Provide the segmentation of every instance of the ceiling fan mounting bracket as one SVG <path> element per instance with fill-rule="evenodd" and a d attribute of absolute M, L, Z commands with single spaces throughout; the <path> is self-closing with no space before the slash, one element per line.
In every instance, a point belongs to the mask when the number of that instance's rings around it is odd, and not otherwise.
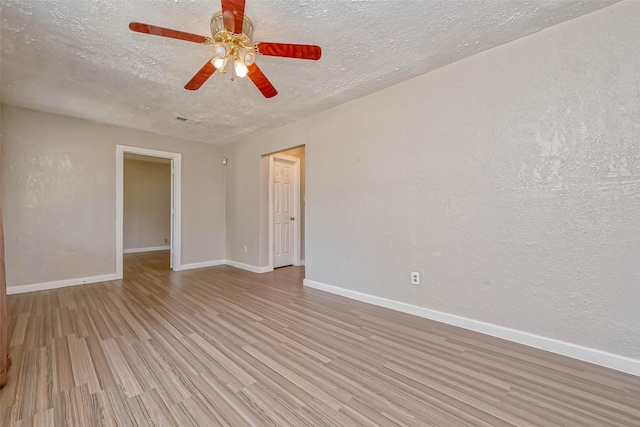
<path fill-rule="evenodd" d="M 228 43 L 235 47 L 243 47 L 250 48 L 251 46 L 250 40 L 248 38 L 245 34 L 236 34 L 226 31 L 220 31 L 214 35 L 213 39 L 209 38 L 208 37 L 207 44 L 212 44 L 220 42 L 224 43 Z"/>

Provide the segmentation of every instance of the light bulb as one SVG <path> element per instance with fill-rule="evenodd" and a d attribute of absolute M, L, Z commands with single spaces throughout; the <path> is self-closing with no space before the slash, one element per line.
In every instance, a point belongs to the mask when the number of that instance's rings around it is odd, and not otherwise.
<path fill-rule="evenodd" d="M 215 58 L 211 61 L 214 66 L 218 71 L 225 72 L 225 68 L 228 58 L 229 57 L 225 57 L 223 58 Z"/>
<path fill-rule="evenodd" d="M 242 78 L 246 76 L 248 72 L 248 68 L 247 67 L 241 60 L 236 58 L 234 61 L 234 65 L 235 73 L 238 77 Z"/>

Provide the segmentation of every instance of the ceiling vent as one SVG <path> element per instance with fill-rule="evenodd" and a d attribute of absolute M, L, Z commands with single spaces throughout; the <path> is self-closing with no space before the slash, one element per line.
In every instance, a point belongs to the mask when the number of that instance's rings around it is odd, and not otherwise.
<path fill-rule="evenodd" d="M 202 121 L 202 119 L 183 115 L 175 115 L 175 120 L 196 125 L 200 124 Z"/>

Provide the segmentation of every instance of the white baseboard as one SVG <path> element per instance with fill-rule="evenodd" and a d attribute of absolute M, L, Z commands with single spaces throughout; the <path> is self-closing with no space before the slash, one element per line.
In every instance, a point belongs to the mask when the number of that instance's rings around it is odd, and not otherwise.
<path fill-rule="evenodd" d="M 10 295 L 38 291 L 54 289 L 71 286 L 115 280 L 121 279 L 115 274 L 103 275 L 90 277 L 70 279 L 49 282 L 7 287 L 7 294 Z"/>
<path fill-rule="evenodd" d="M 300 266 L 305 266 L 305 260 L 301 260 L 300 262 Z"/>
<path fill-rule="evenodd" d="M 470 330 L 537 348 L 635 375 L 640 376 L 640 360 L 630 358 L 537 335 L 446 313 L 359 292 L 305 279 L 304 286 L 339 295 L 352 299 L 395 310 Z"/>
<path fill-rule="evenodd" d="M 241 269 L 256 273 L 262 273 L 274 271 L 268 267 L 260 267 L 242 263 L 236 261 L 228 260 L 215 260 L 213 261 L 209 261 L 197 263 L 189 264 L 184 264 L 178 267 L 174 268 L 174 271 L 180 271 L 214 266 L 223 265 L 227 265 Z"/>
<path fill-rule="evenodd" d="M 222 265 L 226 264 L 226 260 L 213 260 L 209 261 L 187 264 L 183 264 L 179 266 L 174 267 L 173 271 L 181 271 L 195 269 Z"/>
<path fill-rule="evenodd" d="M 108 274 L 99 276 L 80 278 L 68 279 L 56 281 L 16 286 L 7 287 L 7 295 L 19 294 L 23 293 L 54 289 L 65 287 L 122 279 L 118 274 Z M 214 260 L 202 262 L 186 264 L 174 267 L 173 271 L 181 271 L 223 265 L 230 265 L 239 268 L 257 273 L 262 273 L 274 270 L 264 267 L 258 267 L 227 260 Z"/>
<path fill-rule="evenodd" d="M 149 252 L 153 251 L 170 250 L 170 246 L 158 246 L 156 247 L 136 248 L 128 249 L 124 249 L 123 252 L 125 254 L 132 253 Z"/>
<path fill-rule="evenodd" d="M 245 270 L 256 273 L 264 273 L 273 271 L 273 269 L 269 267 L 260 267 L 246 264 L 231 260 L 226 260 L 226 264 L 230 266 Z"/>

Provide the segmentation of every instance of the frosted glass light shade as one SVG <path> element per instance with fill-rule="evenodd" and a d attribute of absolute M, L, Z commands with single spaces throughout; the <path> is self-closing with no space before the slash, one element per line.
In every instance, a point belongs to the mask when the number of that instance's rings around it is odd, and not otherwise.
<path fill-rule="evenodd" d="M 246 48 L 242 48 L 238 49 L 238 58 L 242 60 L 243 63 L 247 66 L 248 66 L 252 65 L 255 61 L 255 53 L 252 49 Z"/>
<path fill-rule="evenodd" d="M 229 47 L 227 43 L 226 43 L 219 42 L 214 44 L 214 56 L 217 58 L 221 59 L 227 57 L 230 51 Z"/>

